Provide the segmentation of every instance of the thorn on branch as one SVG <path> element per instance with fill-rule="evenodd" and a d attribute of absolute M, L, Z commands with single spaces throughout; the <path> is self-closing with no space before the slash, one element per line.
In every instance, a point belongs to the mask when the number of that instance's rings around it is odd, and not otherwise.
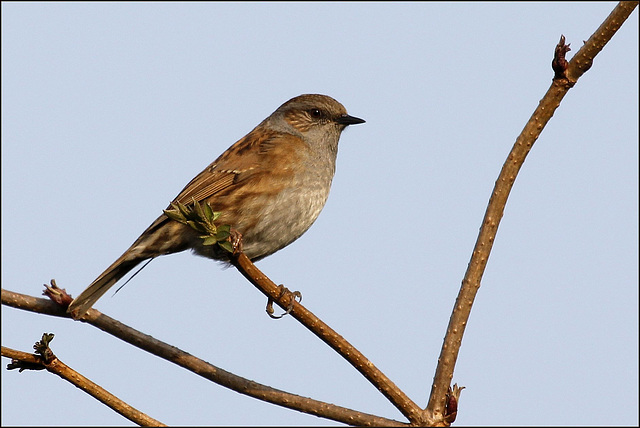
<path fill-rule="evenodd" d="M 12 359 L 11 362 L 7 365 L 7 369 L 10 370 L 18 369 L 20 373 L 25 370 L 43 370 L 46 368 L 42 364 L 23 361 L 15 359 Z"/>
<path fill-rule="evenodd" d="M 53 301 L 61 306 L 66 309 L 73 300 L 73 298 L 67 293 L 65 289 L 62 289 L 57 286 L 55 279 L 50 280 L 50 286 L 44 283 L 45 289 L 42 294 L 46 296 Z"/>
<path fill-rule="evenodd" d="M 56 357 L 53 353 L 49 347 L 50 342 L 54 339 L 54 333 L 43 333 L 41 340 L 35 343 L 33 347 L 36 352 L 43 360 L 45 364 L 48 364 L 56 358 Z"/>
<path fill-rule="evenodd" d="M 554 57 L 552 61 L 552 68 L 555 74 L 554 76 L 554 80 L 563 79 L 567 79 L 566 72 L 569 63 L 566 59 L 566 55 L 570 50 L 570 44 L 565 44 L 565 38 L 562 34 L 559 43 L 556 45 Z"/>
<path fill-rule="evenodd" d="M 49 347 L 49 343 L 53 340 L 54 334 L 50 333 L 43 333 L 41 340 L 36 342 L 33 347 L 37 355 L 25 354 L 29 357 L 29 361 L 13 358 L 7 366 L 8 370 L 18 369 L 20 373 L 25 370 L 43 370 L 47 364 L 49 364 L 57 358 L 53 353 Z"/>
<path fill-rule="evenodd" d="M 453 386 L 453 388 L 450 386 L 447 393 L 446 399 L 445 418 L 444 416 L 445 421 L 449 424 L 453 423 L 456 419 L 457 416 L 458 404 L 461 392 L 466 387 L 458 387 L 456 382 Z"/>

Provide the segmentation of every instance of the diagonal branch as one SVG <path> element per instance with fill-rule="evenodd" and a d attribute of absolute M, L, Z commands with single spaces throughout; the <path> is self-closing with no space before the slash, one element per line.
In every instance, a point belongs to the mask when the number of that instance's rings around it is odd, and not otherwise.
<path fill-rule="evenodd" d="M 358 350 L 341 336 L 294 299 L 294 293 L 288 292 L 283 293 L 283 286 L 277 286 L 252 263 L 244 254 L 240 253 L 231 258 L 232 264 L 255 286 L 272 301 L 277 303 L 308 329 L 336 351 L 364 376 L 408 418 L 412 424 L 418 424 L 423 422 L 423 410 L 416 404 L 385 375 Z"/>
<path fill-rule="evenodd" d="M 2 346 L 2 356 L 12 358 L 12 364 L 16 368 L 20 367 L 20 372 L 26 368 L 33 370 L 44 369 L 59 376 L 90 395 L 126 418 L 141 426 L 167 426 L 129 405 L 117 397 L 72 369 L 54 356 L 50 359 L 45 360 L 39 356 L 15 350 Z"/>
<path fill-rule="evenodd" d="M 278 286 L 259 270 L 242 251 L 242 234 L 228 226 L 214 224 L 219 213 L 213 211 L 209 204 L 201 204 L 194 200 L 191 206 L 176 204 L 172 210 L 165 210 L 166 214 L 174 220 L 184 224 L 205 235 L 199 237 L 205 240 L 205 245 L 219 245 L 229 252 L 229 261 L 255 286 L 268 298 L 267 313 L 273 318 L 282 317 L 273 315 L 273 302 L 277 302 L 285 310 L 285 314 L 290 314 L 317 336 L 342 356 L 380 391 L 414 424 L 423 422 L 423 410 L 416 404 L 360 352 L 342 337 L 297 301 L 302 295 L 298 292 L 291 292 L 282 285 Z"/>
<path fill-rule="evenodd" d="M 216 383 L 240 393 L 268 402 L 302 412 L 352 425 L 371 426 L 407 426 L 398 421 L 360 412 L 339 406 L 286 392 L 263 385 L 226 371 L 202 360 L 190 354 L 138 331 L 105 315 L 92 308 L 81 321 L 94 326 L 124 341 L 182 367 Z M 58 304 L 47 299 L 38 298 L 2 289 L 2 304 L 16 308 L 66 318 L 70 318 L 65 309 Z"/>
<path fill-rule="evenodd" d="M 504 164 L 499 176 L 496 181 L 466 273 L 450 319 L 434 378 L 427 410 L 429 424 L 443 423 L 448 389 L 451 382 L 464 331 L 467 324 L 473 302 L 479 287 L 508 197 L 518 173 L 533 145 L 568 91 L 576 82 L 580 76 L 590 68 L 594 57 L 598 54 L 639 3 L 635 2 L 620 2 L 590 39 L 585 43 L 567 65 L 562 59 L 554 62 L 554 67 L 563 65 L 567 68 L 560 73 L 556 69 L 556 77 L 516 141 Z M 567 50 L 563 36 L 556 52 L 564 54 Z"/>

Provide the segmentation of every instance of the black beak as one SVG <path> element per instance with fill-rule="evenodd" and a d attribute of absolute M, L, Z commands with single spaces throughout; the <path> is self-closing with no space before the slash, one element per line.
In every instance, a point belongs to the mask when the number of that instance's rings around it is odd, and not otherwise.
<path fill-rule="evenodd" d="M 335 122 L 346 126 L 349 125 L 365 123 L 365 120 L 345 114 L 336 118 Z"/>

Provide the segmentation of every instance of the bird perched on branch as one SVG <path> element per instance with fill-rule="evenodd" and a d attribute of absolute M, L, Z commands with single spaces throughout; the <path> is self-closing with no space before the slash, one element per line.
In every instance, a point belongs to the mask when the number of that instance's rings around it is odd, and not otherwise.
<path fill-rule="evenodd" d="M 315 94 L 299 95 L 286 102 L 245 136 L 230 147 L 185 186 L 172 203 L 187 206 L 197 203 L 206 203 L 221 216 L 216 221 L 221 225 L 228 225 L 242 237 L 242 251 L 253 261 L 259 260 L 285 247 L 301 236 L 314 222 L 325 205 L 335 170 L 338 143 L 341 133 L 348 125 L 364 123 L 362 119 L 348 115 L 344 106 L 329 96 Z M 216 245 L 205 245 L 200 232 L 162 213 L 131 246 L 69 305 L 68 312 L 76 319 L 82 317 L 101 296 L 120 279 L 143 261 L 189 249 L 199 255 L 224 262 L 229 260 L 229 253 Z"/>

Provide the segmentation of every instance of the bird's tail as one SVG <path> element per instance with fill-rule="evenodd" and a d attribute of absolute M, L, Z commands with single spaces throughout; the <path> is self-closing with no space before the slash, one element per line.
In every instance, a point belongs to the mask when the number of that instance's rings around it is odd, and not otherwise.
<path fill-rule="evenodd" d="M 95 303 L 102 296 L 120 279 L 140 263 L 148 258 L 132 258 L 131 253 L 128 251 L 121 256 L 96 279 L 77 297 L 70 304 L 67 311 L 74 319 L 80 319 Z"/>

